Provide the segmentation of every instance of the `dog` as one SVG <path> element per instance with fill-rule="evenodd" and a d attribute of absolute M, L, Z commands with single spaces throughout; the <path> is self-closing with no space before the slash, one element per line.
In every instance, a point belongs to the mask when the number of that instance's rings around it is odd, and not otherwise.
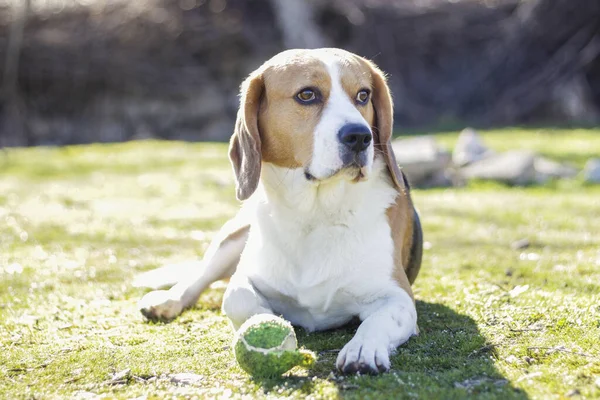
<path fill-rule="evenodd" d="M 251 316 L 262 313 L 277 314 L 308 331 L 323 330 L 339 327 L 358 317 L 361 321 L 355 335 L 338 354 L 336 366 L 343 373 L 378 373 L 390 370 L 390 355 L 413 335 L 418 334 L 417 315 L 411 286 L 420 270 L 423 238 L 419 217 L 413 205 L 407 180 L 397 165 L 391 145 L 393 122 L 393 104 L 385 76 L 374 63 L 352 53 L 338 49 L 287 50 L 268 60 L 242 83 L 239 113 L 229 147 L 229 156 L 235 174 L 237 198 L 243 202 L 240 212 L 224 225 L 207 250 L 201 267 L 168 290 L 158 290 L 146 294 L 139 303 L 142 314 L 149 319 L 170 320 L 195 303 L 203 290 L 217 280 L 230 278 L 223 300 L 222 309 L 236 329 Z"/>

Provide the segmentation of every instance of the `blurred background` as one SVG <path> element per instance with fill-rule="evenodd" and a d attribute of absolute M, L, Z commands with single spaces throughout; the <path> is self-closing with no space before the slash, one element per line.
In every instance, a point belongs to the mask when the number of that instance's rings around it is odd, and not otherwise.
<path fill-rule="evenodd" d="M 396 123 L 399 131 L 435 127 L 494 126 L 532 124 L 595 124 L 600 118 L 600 2 L 593 0 L 183 0 L 0 0 L 0 76 L 1 80 L 0 146 L 57 145 L 153 138 L 199 141 L 225 141 L 230 136 L 238 103 L 238 86 L 244 77 L 272 55 L 286 48 L 334 46 L 350 50 L 375 61 L 389 76 L 396 103 Z"/>
<path fill-rule="evenodd" d="M 204 397 L 383 398 L 600 398 L 600 21 L 600 0 L 0 0 L 0 399 L 65 398 L 75 399 Z M 135 276 L 156 267 L 201 258 L 220 227 L 239 210 L 226 143 L 233 130 L 240 83 L 248 73 L 284 48 L 338 46 L 374 60 L 388 74 L 396 105 L 394 151 L 411 184 L 425 233 L 423 267 L 414 289 L 422 334 L 393 358 L 394 372 L 377 378 L 340 379 L 332 372 L 337 351 L 350 338 L 351 330 L 299 335 L 301 343 L 321 356 L 317 371 L 268 387 L 246 378 L 235 365 L 227 319 L 219 311 L 225 286 L 213 286 L 176 324 L 144 324 L 136 304 L 145 291 L 131 286 Z M 186 376 L 197 383 L 185 384 L 176 376 Z"/>

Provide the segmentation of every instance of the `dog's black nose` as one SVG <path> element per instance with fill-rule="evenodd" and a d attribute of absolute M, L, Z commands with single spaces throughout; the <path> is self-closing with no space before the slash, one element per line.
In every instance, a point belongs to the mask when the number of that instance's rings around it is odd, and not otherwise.
<path fill-rule="evenodd" d="M 339 140 L 352 151 L 357 153 L 363 151 L 368 148 L 372 140 L 372 135 L 369 127 L 361 124 L 346 124 L 339 130 L 338 135 Z"/>

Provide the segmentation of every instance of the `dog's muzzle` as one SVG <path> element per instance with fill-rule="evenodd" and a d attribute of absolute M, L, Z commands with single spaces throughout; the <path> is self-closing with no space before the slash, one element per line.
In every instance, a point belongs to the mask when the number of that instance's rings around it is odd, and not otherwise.
<path fill-rule="evenodd" d="M 373 138 L 371 130 L 368 126 L 361 124 L 345 124 L 338 132 L 338 139 L 342 145 L 340 150 L 341 152 L 340 156 L 344 167 L 354 167 L 361 168 L 365 166 L 368 160 L 366 152 L 371 144 Z"/>

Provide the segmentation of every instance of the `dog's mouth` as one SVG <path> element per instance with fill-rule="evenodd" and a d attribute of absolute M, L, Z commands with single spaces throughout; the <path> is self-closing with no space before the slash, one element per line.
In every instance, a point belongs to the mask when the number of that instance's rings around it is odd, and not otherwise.
<path fill-rule="evenodd" d="M 367 180 L 367 178 L 366 167 L 362 167 L 360 168 L 359 168 L 354 179 L 352 179 L 352 182 L 356 183 Z"/>
<path fill-rule="evenodd" d="M 328 180 L 332 178 L 337 177 L 348 180 L 354 183 L 357 183 L 368 179 L 368 169 L 366 165 L 362 165 L 358 163 L 351 163 L 353 164 L 346 165 L 339 169 L 333 170 L 324 176 L 322 177 L 315 177 L 307 168 L 304 172 L 304 175 L 307 181 L 317 183 Z"/>
<path fill-rule="evenodd" d="M 361 169 L 365 167 L 368 163 L 368 157 L 365 151 L 358 153 L 346 153 L 342 155 L 342 166 L 341 170 L 346 169 Z"/>
<path fill-rule="evenodd" d="M 306 180 L 311 181 L 318 181 L 318 179 L 307 170 L 305 170 L 304 175 L 306 179 Z"/>

